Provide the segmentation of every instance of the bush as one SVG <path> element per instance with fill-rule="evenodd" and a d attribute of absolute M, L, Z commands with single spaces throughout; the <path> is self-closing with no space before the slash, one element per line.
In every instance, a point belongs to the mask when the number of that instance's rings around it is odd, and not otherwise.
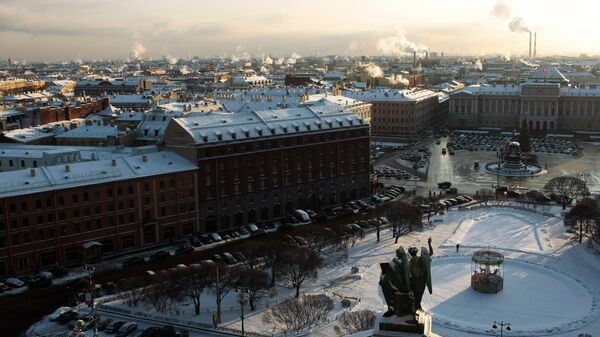
<path fill-rule="evenodd" d="M 325 321 L 329 312 L 334 308 L 333 301 L 327 296 L 323 294 L 317 295 L 305 295 L 285 301 L 280 304 L 276 307 L 265 312 L 263 318 L 263 322 L 272 325 L 274 329 L 279 329 L 287 331 L 298 331 Z"/>

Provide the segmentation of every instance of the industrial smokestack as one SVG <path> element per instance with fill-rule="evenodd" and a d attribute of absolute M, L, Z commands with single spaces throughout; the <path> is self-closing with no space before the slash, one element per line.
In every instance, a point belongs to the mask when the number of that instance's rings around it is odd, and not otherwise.
<path fill-rule="evenodd" d="M 427 51 L 425 51 L 425 60 L 429 60 L 428 59 L 429 52 Z"/>
<path fill-rule="evenodd" d="M 532 34 L 533 33 L 529 32 L 529 55 L 528 53 L 530 60 L 532 56 Z"/>
<path fill-rule="evenodd" d="M 417 67 L 416 66 L 416 51 L 413 51 L 413 68 Z"/>
<path fill-rule="evenodd" d="M 536 49 L 537 43 L 537 33 L 534 33 L 534 42 L 533 57 L 535 60 L 536 56 L 536 51 L 537 47 Z"/>

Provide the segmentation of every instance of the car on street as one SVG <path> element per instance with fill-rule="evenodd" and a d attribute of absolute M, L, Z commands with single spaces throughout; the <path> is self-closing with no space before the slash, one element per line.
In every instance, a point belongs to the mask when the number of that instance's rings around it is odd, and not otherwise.
<path fill-rule="evenodd" d="M 123 268 L 130 267 L 136 265 L 143 265 L 145 262 L 144 258 L 139 256 L 135 256 L 135 257 L 130 258 L 123 262 L 122 266 Z"/>
<path fill-rule="evenodd" d="M 128 336 L 136 330 L 137 330 L 137 323 L 133 322 L 127 322 L 121 327 L 116 335 L 116 337 L 124 337 Z"/>
<path fill-rule="evenodd" d="M 113 321 L 113 319 L 108 318 L 103 320 L 98 323 L 98 330 L 100 331 L 104 331 Z"/>
<path fill-rule="evenodd" d="M 79 315 L 77 312 L 70 310 L 72 311 L 66 311 L 57 317 L 56 322 L 62 325 L 65 325 L 71 321 L 76 319 L 80 316 Z"/>
<path fill-rule="evenodd" d="M 171 256 L 169 252 L 164 250 L 160 250 L 150 255 L 149 258 L 150 261 L 156 261 L 166 259 L 170 257 Z"/>
<path fill-rule="evenodd" d="M 222 241 L 222 239 L 220 235 L 216 233 L 209 233 L 208 235 L 210 239 L 214 242 L 218 242 Z"/>
<path fill-rule="evenodd" d="M 110 333 L 115 333 L 119 331 L 119 329 L 127 322 L 120 320 L 116 320 L 118 321 L 113 321 L 105 328 L 105 332 Z"/>
<path fill-rule="evenodd" d="M 449 187 L 451 188 L 446 189 L 446 193 L 449 194 L 457 194 L 458 192 L 457 188 L 453 187 Z"/>
<path fill-rule="evenodd" d="M 447 189 L 451 187 L 452 185 L 452 183 L 447 181 L 443 182 L 438 183 L 438 188 L 443 189 Z"/>
<path fill-rule="evenodd" d="M 183 245 L 185 246 L 181 246 L 175 251 L 175 255 L 180 256 L 180 255 L 184 255 L 190 253 L 194 251 L 194 249 L 192 246 L 188 245 Z"/>

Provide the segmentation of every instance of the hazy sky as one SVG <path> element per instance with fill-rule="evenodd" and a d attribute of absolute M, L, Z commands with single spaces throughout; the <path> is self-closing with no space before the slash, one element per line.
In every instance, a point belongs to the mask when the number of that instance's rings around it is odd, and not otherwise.
<path fill-rule="evenodd" d="M 538 54 L 600 54 L 600 0 L 455 0 L 451 1 L 429 0 L 410 1 L 398 0 L 221 0 L 0 0 L 0 58 L 44 60 L 107 58 L 128 58 L 136 41 L 144 57 L 160 58 L 168 54 L 175 57 L 233 55 L 287 55 L 296 52 L 302 55 L 327 54 L 373 55 L 385 53 L 402 53 L 402 46 L 412 43 L 432 51 L 443 51 L 447 54 L 466 53 L 481 54 L 486 53 L 525 54 L 528 48 L 528 33 L 510 31 L 509 22 L 517 28 L 525 26 L 538 33 Z"/>

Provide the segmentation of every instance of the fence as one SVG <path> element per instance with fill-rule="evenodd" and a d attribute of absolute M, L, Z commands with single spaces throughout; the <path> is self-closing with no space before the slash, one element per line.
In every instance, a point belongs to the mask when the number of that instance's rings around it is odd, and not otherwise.
<path fill-rule="evenodd" d="M 216 328 L 209 324 L 199 322 L 183 320 L 171 317 L 168 317 L 140 312 L 136 312 L 126 309 L 113 307 L 103 304 L 97 304 L 96 306 L 99 311 L 103 311 L 107 313 L 126 315 L 131 317 L 143 319 L 162 323 L 173 324 L 190 328 L 194 328 L 198 330 L 209 331 L 215 333 L 221 333 L 228 334 L 232 336 L 241 336 L 241 330 L 223 327 L 216 327 Z M 264 337 L 268 336 L 252 332 L 245 332 L 245 336 Z"/>
<path fill-rule="evenodd" d="M 530 207 L 535 207 L 535 205 L 529 207 L 525 206 L 511 204 L 507 204 L 500 202 L 492 202 L 488 204 L 484 204 L 480 202 L 476 204 L 457 208 L 460 210 L 473 210 L 483 208 L 499 208 L 501 207 L 506 208 L 510 208 L 529 212 L 543 215 L 549 217 L 555 217 L 556 215 L 552 213 L 543 210 L 539 210 Z M 544 206 L 539 206 L 542 207 Z"/>

